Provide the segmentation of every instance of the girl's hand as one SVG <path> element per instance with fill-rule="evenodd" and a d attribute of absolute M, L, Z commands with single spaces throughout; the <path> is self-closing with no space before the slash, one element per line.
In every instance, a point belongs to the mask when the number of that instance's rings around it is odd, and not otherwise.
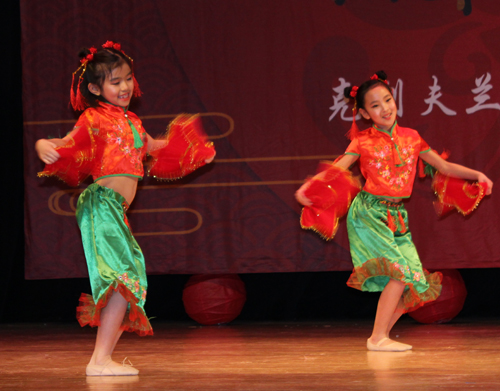
<path fill-rule="evenodd" d="M 490 195 L 492 192 L 493 182 L 487 177 L 482 173 L 479 173 L 477 180 L 480 183 L 486 183 L 487 185 L 486 195 Z"/>
<path fill-rule="evenodd" d="M 44 163 L 48 164 L 52 164 L 56 162 L 60 157 L 59 153 L 54 149 L 58 146 L 49 140 L 41 139 L 36 142 L 35 146 L 38 156 Z"/>
<path fill-rule="evenodd" d="M 208 164 L 209 164 L 214 160 L 216 153 L 213 153 L 215 154 L 211 157 L 207 159 L 205 159 L 205 163 Z"/>
<path fill-rule="evenodd" d="M 305 206 L 312 206 L 313 204 L 304 194 L 307 189 L 310 185 L 310 183 L 306 182 L 296 191 L 295 196 L 296 200 L 301 204 Z"/>

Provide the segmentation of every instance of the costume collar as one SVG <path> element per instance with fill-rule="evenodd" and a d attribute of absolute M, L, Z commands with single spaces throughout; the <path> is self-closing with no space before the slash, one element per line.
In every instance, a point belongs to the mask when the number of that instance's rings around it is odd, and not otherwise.
<path fill-rule="evenodd" d="M 124 115 L 132 131 L 134 138 L 134 147 L 137 149 L 141 148 L 144 144 L 136 128 L 133 123 L 130 119 L 130 115 L 137 119 L 137 116 L 132 113 L 127 113 L 128 109 L 128 105 L 126 108 L 121 106 L 115 105 L 109 102 L 105 101 L 106 102 L 99 102 L 101 108 L 106 111 L 112 115 L 118 115 L 118 113 Z"/>
<path fill-rule="evenodd" d="M 111 103 L 107 101 L 100 101 L 99 103 L 100 107 L 105 108 L 103 109 L 108 109 L 109 111 L 118 112 L 122 113 L 127 114 L 129 107 L 128 105 L 125 109 L 125 107 L 119 106 Z"/>
<path fill-rule="evenodd" d="M 373 128 L 378 131 L 388 135 L 391 137 L 393 137 L 393 132 L 396 128 L 397 124 L 397 121 L 395 121 L 393 125 L 389 131 L 383 130 L 375 126 L 375 124 L 373 124 Z"/>

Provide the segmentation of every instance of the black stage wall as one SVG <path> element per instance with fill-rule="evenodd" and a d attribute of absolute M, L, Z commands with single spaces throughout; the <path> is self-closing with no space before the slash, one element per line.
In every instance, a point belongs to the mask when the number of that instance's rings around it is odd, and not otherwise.
<path fill-rule="evenodd" d="M 68 321 L 75 322 L 75 309 L 80 292 L 90 292 L 90 286 L 86 278 L 39 280 L 24 280 L 23 155 L 23 129 L 21 85 L 20 19 L 19 4 L 7 2 L 3 7 L 3 21 L 1 28 L 2 45 L 4 57 L 0 63 L 3 80 L 0 99 L 3 124 L 3 193 L 1 274 L 0 295 L 0 322 L 39 322 Z M 371 318 L 375 311 L 377 295 L 358 292 L 345 286 L 349 271 L 313 272 L 258 274 L 241 274 L 248 293 L 248 300 L 239 319 L 272 321 L 279 320 L 315 320 Z M 497 304 L 498 293 L 496 287 L 500 274 L 500 269 L 462 269 L 462 273 L 469 293 L 464 309 L 457 319 L 500 316 L 500 308 Z M 147 307 L 148 315 L 164 321 L 189 320 L 184 312 L 181 299 L 182 288 L 190 275 L 156 275 L 149 278 L 150 284 Z"/>

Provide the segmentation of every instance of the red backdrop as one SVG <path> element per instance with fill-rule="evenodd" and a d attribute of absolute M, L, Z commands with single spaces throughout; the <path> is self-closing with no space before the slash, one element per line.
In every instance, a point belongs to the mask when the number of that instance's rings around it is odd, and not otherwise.
<path fill-rule="evenodd" d="M 345 222 L 333 242 L 327 243 L 299 227 L 300 208 L 292 196 L 304 178 L 314 172 L 319 160 L 340 155 L 349 143 L 344 135 L 350 125 L 350 114 L 337 93 L 344 83 L 359 84 L 377 70 L 384 69 L 396 91 L 400 125 L 417 129 L 428 143 L 440 153 L 444 148 L 451 150 L 451 160 L 483 171 L 496 181 L 500 173 L 500 6 L 496 0 L 474 1 L 471 15 L 466 16 L 453 1 L 345 1 L 342 6 L 328 0 L 230 0 L 113 1 L 21 0 L 22 32 L 26 205 L 26 277 L 31 279 L 87 276 L 79 232 L 73 215 L 77 191 L 54 179 L 39 179 L 35 174 L 43 168 L 33 149 L 36 138 L 66 135 L 77 117 L 68 106 L 71 75 L 78 65 L 77 52 L 80 47 L 103 44 L 108 39 L 121 43 L 126 53 L 135 59 L 136 75 L 145 94 L 130 107 L 143 119 L 144 126 L 153 137 L 163 132 L 172 116 L 181 112 L 202 113 L 204 124 L 217 149 L 217 162 L 174 184 L 143 179 L 129 218 L 146 257 L 148 273 L 237 273 L 347 270 L 351 268 Z M 426 268 L 500 267 L 500 240 L 498 192 L 487 198 L 469 218 L 454 214 L 439 221 L 433 210 L 430 180 L 417 180 L 408 206 L 411 230 Z"/>

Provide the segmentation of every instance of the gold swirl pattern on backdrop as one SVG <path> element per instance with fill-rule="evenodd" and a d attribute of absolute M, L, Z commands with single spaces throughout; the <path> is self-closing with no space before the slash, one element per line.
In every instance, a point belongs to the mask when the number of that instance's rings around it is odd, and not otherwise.
<path fill-rule="evenodd" d="M 208 135 L 208 139 L 212 139 L 211 140 L 224 138 L 231 134 L 234 130 L 234 121 L 231 116 L 224 113 L 216 112 L 209 112 L 205 113 L 197 113 L 201 117 L 220 117 L 226 119 L 228 123 L 228 130 L 224 133 L 220 135 Z M 74 119 L 69 120 L 59 120 L 37 121 L 28 121 L 24 122 L 24 126 L 33 125 L 43 125 L 68 124 L 73 124 L 77 121 Z M 142 120 L 170 118 L 172 119 L 178 116 L 180 114 L 161 114 L 157 115 L 147 115 L 138 117 Z"/>
<path fill-rule="evenodd" d="M 197 224 L 193 227 L 181 230 L 169 231 L 147 232 L 136 232 L 134 229 L 134 236 L 149 236 L 172 235 L 182 235 L 191 233 L 200 229 L 203 223 L 203 217 L 199 212 L 190 208 L 178 207 L 176 208 L 159 208 L 137 209 L 131 209 L 126 213 L 190 213 L 195 215 L 197 219 Z M 78 197 L 83 190 L 84 189 L 69 189 L 67 190 L 62 190 L 54 192 L 49 198 L 48 202 L 48 206 L 51 212 L 58 215 L 67 216 L 74 216 L 76 211 L 76 204 Z M 62 209 L 60 199 L 66 195 L 70 195 L 69 204 L 70 211 Z"/>

